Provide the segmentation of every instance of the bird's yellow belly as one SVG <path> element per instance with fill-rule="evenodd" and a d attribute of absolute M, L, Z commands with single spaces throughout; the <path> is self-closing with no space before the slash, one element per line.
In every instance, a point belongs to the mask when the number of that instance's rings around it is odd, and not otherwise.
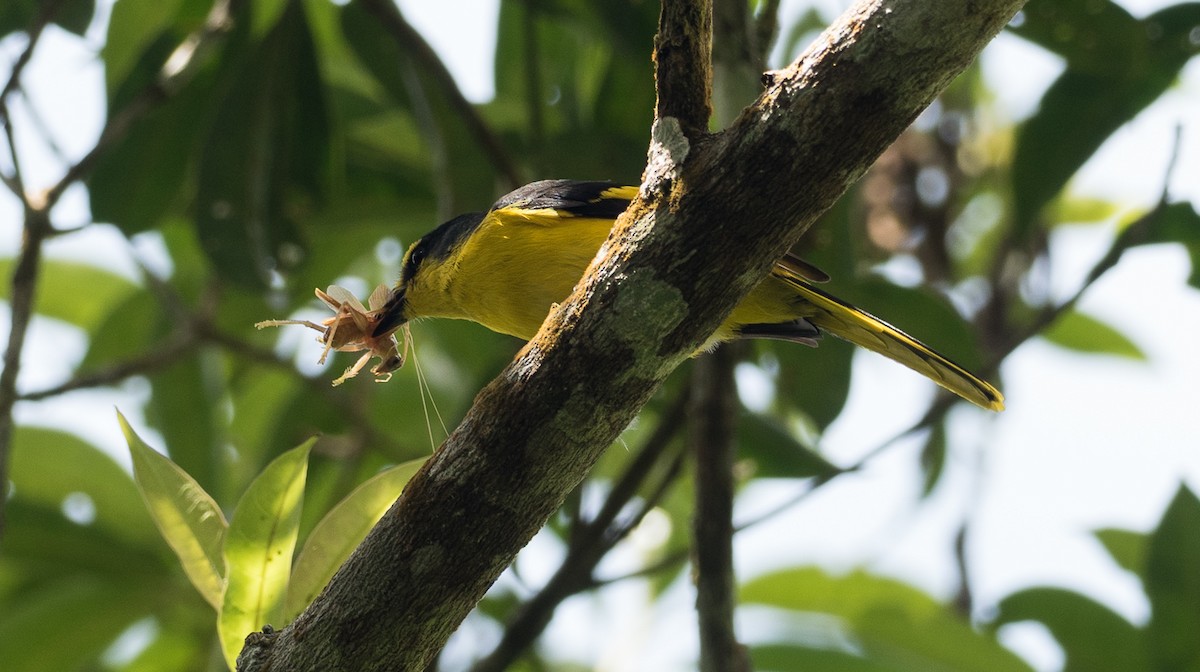
<path fill-rule="evenodd" d="M 509 236 L 505 226 L 499 224 L 477 233 L 463 250 L 452 285 L 448 289 L 461 314 L 443 316 L 469 319 L 496 331 L 527 340 L 534 336 L 554 304 L 564 301 L 582 276 L 608 233 L 611 220 L 581 219 L 548 227 L 522 223 L 520 236 Z M 795 292 L 782 280 L 769 276 L 745 298 L 706 343 L 705 347 L 736 338 L 738 328 L 744 325 L 792 321 L 804 314 L 803 305 L 797 305 Z"/>
<path fill-rule="evenodd" d="M 520 226 L 519 235 L 509 235 L 509 226 L 497 224 L 477 233 L 463 249 L 454 280 L 449 289 L 454 304 L 460 307 L 463 317 L 477 322 L 493 330 L 527 340 L 533 337 L 555 303 L 563 302 L 581 278 L 610 229 L 613 220 L 580 219 L 545 227 L 524 222 L 510 226 Z"/>

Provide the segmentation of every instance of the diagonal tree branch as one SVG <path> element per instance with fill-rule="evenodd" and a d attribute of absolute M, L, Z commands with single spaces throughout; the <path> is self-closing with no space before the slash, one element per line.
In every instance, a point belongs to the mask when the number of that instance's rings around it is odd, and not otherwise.
<path fill-rule="evenodd" d="M 573 295 L 554 310 L 539 333 L 480 395 L 461 425 L 412 480 L 403 494 L 310 607 L 291 626 L 250 636 L 239 660 L 239 670 L 420 670 L 435 656 L 455 628 L 669 374 L 707 339 L 736 304 L 938 93 L 965 68 L 1023 4 L 1022 0 L 976 0 L 970 3 L 865 0 L 852 7 L 794 63 L 777 74 L 770 88 L 724 133 L 708 137 L 686 120 L 660 116 L 655 124 L 649 162 L 639 198 L 622 217 Z"/>

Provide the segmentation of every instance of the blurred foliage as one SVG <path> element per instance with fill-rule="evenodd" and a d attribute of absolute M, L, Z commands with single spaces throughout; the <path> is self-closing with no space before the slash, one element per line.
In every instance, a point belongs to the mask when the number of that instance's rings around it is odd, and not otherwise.
<path fill-rule="evenodd" d="M 364 297 L 375 284 L 394 282 L 403 247 L 453 213 L 486 207 L 520 180 L 555 177 L 639 180 L 654 103 L 651 53 L 657 2 L 500 1 L 493 100 L 466 107 L 422 40 L 385 1 L 231 2 L 228 23 L 215 27 L 209 0 L 122 0 L 114 5 L 102 50 L 109 120 L 140 110 L 124 133 L 106 139 L 85 177 L 93 218 L 160 250 L 168 263 L 131 280 L 90 265 L 49 259 L 42 266 L 35 313 L 70 325 L 87 336 L 87 350 L 66 388 L 27 392 L 31 403 L 78 387 L 110 389 L 136 376 L 150 387 L 144 418 L 171 460 L 162 459 L 126 426 L 137 482 L 86 438 L 35 427 L 17 428 L 0 570 L 0 661 L 10 670 L 221 670 L 247 629 L 291 617 L 307 602 L 419 461 L 462 415 L 475 394 L 521 344 L 464 322 L 416 324 L 417 357 L 386 386 L 358 380 L 330 389 L 344 357 L 314 372 L 319 346 L 293 333 L 254 333 L 251 324 L 272 317 L 321 318 L 311 290 L 337 282 Z M 1145 359 L 1140 347 L 1117 328 L 1028 289 L 1038 263 L 1051 263 L 1046 231 L 1060 220 L 1109 222 L 1121 204 L 1074 198 L 1068 181 L 1111 135 L 1165 92 L 1199 47 L 1200 3 L 1180 3 L 1139 19 L 1108 0 L 1032 0 L 1011 31 L 1062 58 L 1065 67 L 1033 115 L 1015 128 L 987 126 L 989 94 L 976 68 L 963 75 L 804 240 L 798 252 L 834 276 L 831 291 L 871 310 L 989 377 L 1015 348 L 1034 337 L 1079 354 Z M 1184 489 L 1149 536 L 1115 529 L 1096 533 L 1117 564 L 1141 579 L 1153 611 L 1149 624 L 1135 625 L 1085 596 L 1050 587 L 1009 595 L 984 628 L 911 586 L 861 571 L 836 576 L 819 567 L 792 567 L 745 583 L 744 602 L 821 623 L 769 641 L 747 634 L 758 670 L 1028 670 L 1030 666 L 998 643 L 995 629 L 1016 621 L 1041 621 L 1063 648 L 1067 670 L 1200 669 L 1199 503 Z M 611 450 L 547 529 L 571 561 L 614 546 L 648 513 L 667 517 L 671 531 L 639 556 L 656 595 L 684 574 L 693 491 L 680 457 L 677 402 L 688 390 L 686 365 L 622 438 L 630 450 Z M 820 453 L 820 435 L 844 413 L 853 349 L 828 341 L 817 350 L 756 342 L 743 363 L 773 382 L 769 404 L 741 411 L 738 472 L 745 483 L 772 477 L 819 488 L 860 464 L 834 465 Z M 1134 244 L 1184 244 L 1193 259 L 1192 285 L 1200 287 L 1200 217 L 1192 203 L 1175 202 L 1165 201 L 1113 235 L 1110 262 Z M 81 35 L 95 10 L 91 0 L 11 0 L 0 4 L 0 36 L 25 31 L 44 20 Z M 927 495 L 937 488 L 949 451 L 944 399 L 931 406 L 920 461 Z M 502 625 L 517 617 L 529 596 L 503 583 L 471 618 Z M 811 11 L 777 31 L 787 60 L 830 18 Z M 196 47 L 188 76 L 165 88 L 164 77 L 183 45 Z M 261 589 L 266 576 L 273 582 L 272 602 L 249 614 L 237 596 Z M 576 669 L 533 647 L 517 669 Z M 568 595 L 606 584 L 590 566 Z M 244 508 L 275 511 L 269 520 L 247 518 Z M 268 563 L 267 547 L 285 562 Z"/>

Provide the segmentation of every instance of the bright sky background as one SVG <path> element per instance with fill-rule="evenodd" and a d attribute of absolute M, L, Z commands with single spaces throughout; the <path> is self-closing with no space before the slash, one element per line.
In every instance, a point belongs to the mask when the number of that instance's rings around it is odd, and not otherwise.
<path fill-rule="evenodd" d="M 1010 357 L 1002 374 L 1009 409 L 997 418 L 968 408 L 956 412 L 949 475 L 930 501 L 918 506 L 912 444 L 891 449 L 860 474 L 844 476 L 792 512 L 742 534 L 737 541 L 737 563 L 744 579 L 776 567 L 814 562 L 838 569 L 861 565 L 908 580 L 943 598 L 954 589 L 950 539 L 965 509 L 972 523 L 969 552 L 977 601 L 984 606 L 1021 587 L 1050 584 L 1081 590 L 1141 623 L 1148 609 L 1135 582 L 1109 562 L 1088 531 L 1103 526 L 1149 530 L 1182 480 L 1200 490 L 1200 363 L 1195 344 L 1200 328 L 1200 293 L 1185 287 L 1189 261 L 1179 246 L 1160 246 L 1133 251 L 1085 296 L 1080 308 L 1119 327 L 1150 356 L 1146 363 L 1066 353 L 1041 341 L 1030 343 Z M 1184 123 L 1182 155 L 1170 190 L 1176 199 L 1200 200 L 1200 63 L 1193 59 L 1175 89 L 1119 132 L 1084 170 L 1072 187 L 1144 209 L 1157 200 L 1175 125 Z M 103 25 L 97 24 L 85 44 L 55 29 L 49 30 L 24 78 L 30 97 L 68 157 L 78 157 L 92 145 L 102 124 L 103 74 L 92 52 L 102 41 Z M 668 651 L 655 644 L 657 637 L 691 637 L 691 595 L 680 587 L 658 612 L 600 626 L 596 601 L 575 601 L 563 608 L 546 641 L 570 653 L 582 646 L 568 632 L 584 626 L 608 670 L 684 668 L 690 641 Z M 908 425 L 919 415 L 933 387 L 913 373 L 864 353 L 856 365 L 849 412 L 829 432 L 822 446 L 836 463 L 850 463 Z M 491 66 L 497 11 L 495 1 L 401 1 L 404 12 L 438 50 L 471 100 L 484 101 L 492 95 Z M 984 65 L 1008 124 L 1026 117 L 1062 66 L 1056 58 L 1005 34 L 985 52 Z M 63 425 L 62 418 L 127 462 L 111 409 L 114 403 L 131 412 L 148 393 L 145 383 L 133 379 L 115 397 L 110 391 L 76 392 L 51 403 L 18 405 L 20 423 Z M 82 355 L 82 339 L 72 328 L 38 319 L 27 346 L 21 389 L 38 389 L 65 379 Z M 1056 295 L 1069 295 L 1106 244 L 1107 228 L 1065 227 L 1053 237 Z M 48 247 L 52 255 L 86 260 L 132 275 L 133 267 L 111 227 L 101 226 L 53 241 Z M 47 185 L 61 174 L 62 164 L 26 134 L 18 139 L 29 183 Z M 1032 626 L 1018 626 L 1006 634 L 1011 644 L 1049 671 L 1060 662 L 1046 635 Z M 739 515 L 748 519 L 793 496 L 794 483 L 753 488 L 740 502 Z M 20 211 L 6 191 L 0 195 L 0 254 L 12 256 L 20 238 Z M 67 226 L 88 221 L 86 196 L 78 186 L 55 211 L 57 223 Z M 646 596 L 632 583 L 615 591 L 604 603 L 621 605 Z M 1139 16 L 1171 3 L 1158 0 L 1124 0 L 1123 5 Z M 761 614 L 746 609 L 738 618 L 743 634 L 766 627 Z M 12 63 L 24 40 L 0 41 L 0 63 Z M 533 555 L 524 560 L 531 582 L 553 565 Z M 784 0 L 784 13 L 797 16 L 811 3 Z M 818 3 L 830 17 L 848 3 L 827 0 Z M 16 128 L 28 128 L 28 119 L 17 106 Z M 0 315 L 1 339 L 7 336 L 8 316 Z M 116 250 L 97 260 L 96 249 Z M 654 536 L 654 520 L 642 534 Z"/>

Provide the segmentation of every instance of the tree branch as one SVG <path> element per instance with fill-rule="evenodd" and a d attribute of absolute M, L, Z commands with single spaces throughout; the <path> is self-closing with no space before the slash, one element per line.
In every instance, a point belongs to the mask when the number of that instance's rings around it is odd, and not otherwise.
<path fill-rule="evenodd" d="M 693 515 L 693 558 L 697 593 L 696 604 L 699 620 L 700 672 L 738 672 L 751 669 L 745 651 L 737 641 L 734 628 L 735 590 L 736 581 L 733 564 L 734 436 L 738 404 L 733 374 L 736 358 L 732 347 L 726 345 L 697 360 L 689 419 L 690 441 L 695 461 L 695 507 Z"/>
<path fill-rule="evenodd" d="M 706 132 L 712 112 L 711 104 L 712 72 L 711 68 L 713 11 L 711 0 L 679 1 L 663 0 L 661 8 L 658 33 L 655 38 L 654 57 L 657 99 L 655 119 L 675 118 L 689 138 Z"/>
<path fill-rule="evenodd" d="M 967 65 L 1024 3 L 1020 0 L 977 0 L 971 3 L 870 0 L 856 4 L 792 65 L 778 73 L 772 85 L 727 131 L 715 136 L 686 135 L 692 120 L 657 119 L 643 188 L 601 249 L 586 276 L 514 360 L 480 395 L 460 426 L 408 484 L 406 490 L 316 600 L 295 622 L 275 634 L 251 636 L 238 668 L 244 671 L 422 670 L 446 639 L 674 368 L 696 351 L 737 303 L 906 126 Z"/>

